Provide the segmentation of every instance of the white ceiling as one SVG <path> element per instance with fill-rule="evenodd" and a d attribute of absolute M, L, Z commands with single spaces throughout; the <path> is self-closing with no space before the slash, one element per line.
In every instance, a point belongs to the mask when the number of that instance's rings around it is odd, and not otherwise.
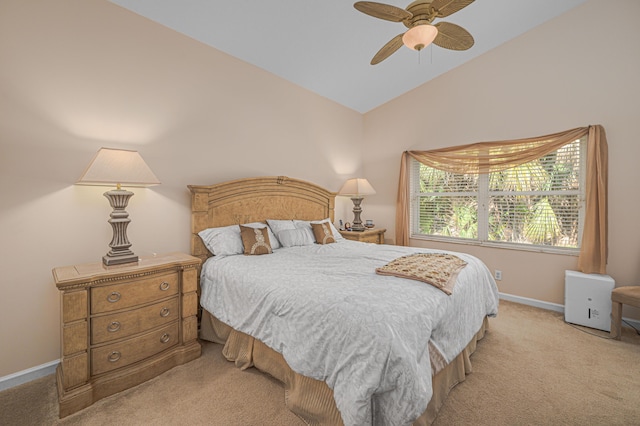
<path fill-rule="evenodd" d="M 383 62 L 374 66 L 370 65 L 371 58 L 389 40 L 406 29 L 403 24 L 380 20 L 357 11 L 350 0 L 111 0 L 112 2 L 231 55 L 359 112 L 364 113 L 420 85 L 557 16 L 588 0 L 478 0 L 460 11 L 448 17 L 434 20 L 455 23 L 465 28 L 474 36 L 475 45 L 467 51 L 451 51 L 432 45 L 418 53 L 403 46 Z M 412 0 L 378 1 L 405 8 Z"/>

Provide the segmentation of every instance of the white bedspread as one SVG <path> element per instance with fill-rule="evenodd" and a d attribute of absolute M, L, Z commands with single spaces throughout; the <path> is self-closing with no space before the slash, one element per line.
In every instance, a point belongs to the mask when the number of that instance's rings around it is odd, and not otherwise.
<path fill-rule="evenodd" d="M 491 274 L 481 261 L 470 255 L 453 253 L 469 263 L 460 273 L 452 296 L 422 282 L 376 274 L 375 269 L 398 257 L 412 253 L 443 252 L 426 249 L 370 244 L 341 240 L 335 244 L 282 248 L 269 255 L 212 257 L 203 266 L 201 305 L 223 322 L 258 339 L 281 354 L 293 370 L 300 374 L 325 381 L 332 390 L 345 425 L 408 425 L 423 413 L 432 394 L 428 341 L 432 342 L 448 362 L 457 356 L 479 329 L 485 316 L 498 314 L 498 290 Z"/>

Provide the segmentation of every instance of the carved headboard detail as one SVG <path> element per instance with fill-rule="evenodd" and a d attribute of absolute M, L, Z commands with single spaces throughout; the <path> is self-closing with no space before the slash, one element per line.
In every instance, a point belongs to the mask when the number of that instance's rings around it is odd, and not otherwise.
<path fill-rule="evenodd" d="M 267 219 L 284 219 L 315 220 L 329 217 L 333 223 L 336 194 L 310 182 L 283 176 L 240 179 L 207 186 L 188 185 L 191 195 L 191 254 L 205 261 L 211 255 L 198 235 L 200 231 L 208 228 L 253 222 L 263 222 Z"/>

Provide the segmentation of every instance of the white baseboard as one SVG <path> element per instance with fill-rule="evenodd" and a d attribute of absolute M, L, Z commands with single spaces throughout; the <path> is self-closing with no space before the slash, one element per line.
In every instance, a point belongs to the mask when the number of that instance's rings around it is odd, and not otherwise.
<path fill-rule="evenodd" d="M 637 329 L 640 329 L 640 320 L 637 320 L 623 317 L 623 321 L 625 321 L 630 324 Z M 624 322 L 623 325 L 624 327 Z"/>
<path fill-rule="evenodd" d="M 60 361 L 56 360 L 44 364 L 11 374 L 6 376 L 0 377 L 0 391 L 2 391 L 39 378 L 55 373 L 55 370 Z"/>
<path fill-rule="evenodd" d="M 564 305 L 557 304 L 549 302 L 542 301 L 535 299 L 503 293 L 499 293 L 499 297 L 504 300 L 536 307 L 543 309 L 564 313 Z"/>
<path fill-rule="evenodd" d="M 557 312 L 564 313 L 564 305 L 553 303 L 525 297 L 512 295 L 510 294 L 500 292 L 499 295 L 500 299 L 522 304 L 536 307 Z M 640 320 L 637 320 L 623 317 L 623 321 L 625 321 L 630 324 L 637 329 L 640 329 Z"/>

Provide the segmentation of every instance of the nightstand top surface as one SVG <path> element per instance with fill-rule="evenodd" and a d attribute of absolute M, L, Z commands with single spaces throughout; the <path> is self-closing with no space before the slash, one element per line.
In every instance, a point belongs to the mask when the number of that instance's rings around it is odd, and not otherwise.
<path fill-rule="evenodd" d="M 363 231 L 351 231 L 341 230 L 338 232 L 342 233 L 358 235 L 377 234 L 382 232 L 386 232 L 386 228 L 369 228 L 371 229 L 366 229 Z"/>
<path fill-rule="evenodd" d="M 89 263 L 59 267 L 53 268 L 53 275 L 57 286 L 62 286 L 80 281 L 90 281 L 99 277 L 123 275 L 135 273 L 139 273 L 146 270 L 151 270 L 164 265 L 168 266 L 173 265 L 186 265 L 195 266 L 202 262 L 198 258 L 179 252 L 163 254 L 153 256 L 141 256 L 138 262 L 126 264 L 107 266 L 100 261 Z"/>

